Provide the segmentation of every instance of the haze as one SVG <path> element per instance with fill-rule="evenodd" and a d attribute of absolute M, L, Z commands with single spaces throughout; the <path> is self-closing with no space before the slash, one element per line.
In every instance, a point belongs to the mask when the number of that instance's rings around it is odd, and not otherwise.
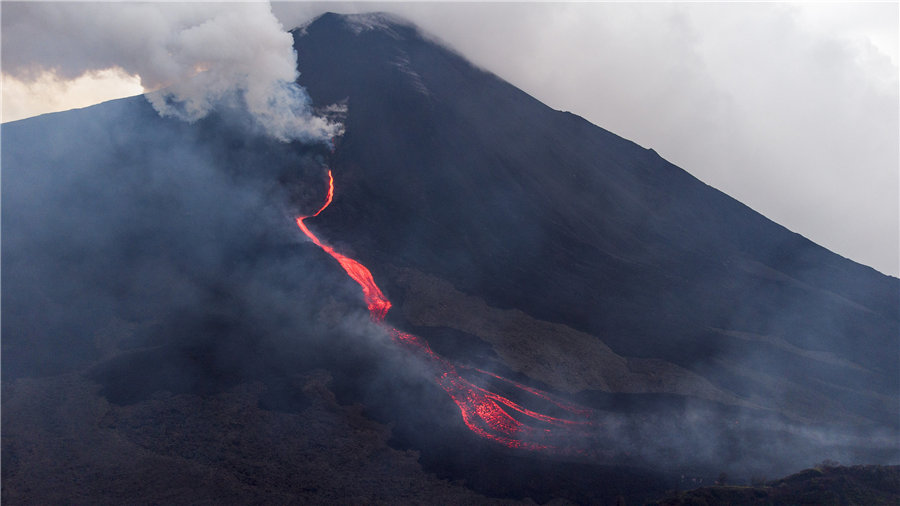
<path fill-rule="evenodd" d="M 900 219 L 898 215 L 900 132 L 898 128 L 898 7 L 897 3 L 797 4 L 363 3 L 276 3 L 272 10 L 287 30 L 325 11 L 346 12 L 389 11 L 411 20 L 479 65 L 494 72 L 554 108 L 572 111 L 603 127 L 647 147 L 779 223 L 844 256 L 895 276 L 900 275 Z M 36 15 L 33 6 L 3 2 L 3 122 L 138 93 L 140 77 L 121 71 L 137 53 L 128 53 L 129 23 L 146 23 L 141 17 L 125 16 L 115 31 L 92 15 L 58 17 Z M 85 56 L 62 72 L 51 56 L 62 45 Z M 102 58 L 95 58 L 98 33 L 120 44 L 107 44 Z M 106 9 L 126 12 L 136 5 L 107 3 Z M 58 34 L 50 44 L 45 33 Z"/>

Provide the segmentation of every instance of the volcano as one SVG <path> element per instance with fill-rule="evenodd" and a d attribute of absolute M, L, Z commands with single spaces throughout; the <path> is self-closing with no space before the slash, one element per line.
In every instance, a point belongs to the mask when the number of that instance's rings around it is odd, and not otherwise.
<path fill-rule="evenodd" d="M 298 34 L 296 46 L 307 78 L 300 78 L 318 104 L 346 100 L 352 112 L 333 164 L 339 191 L 331 210 L 315 223 L 330 236 L 342 239 L 402 303 L 397 320 L 403 324 L 466 333 L 491 346 L 498 361 L 560 390 L 686 396 L 735 406 L 764 408 L 798 421 L 894 423 L 898 403 L 878 401 L 897 397 L 897 357 L 897 337 L 898 281 L 842 258 L 789 231 L 689 175 L 654 153 L 567 113 L 552 110 L 497 77 L 474 68 L 457 55 L 421 38 L 412 27 L 325 15 Z M 545 337 L 526 337 L 528 327 L 543 332 L 542 323 L 555 325 L 546 332 L 560 331 L 555 344 L 546 344 Z M 334 61 L 352 62 L 353 74 L 334 70 Z M 478 324 L 455 315 L 468 313 Z"/>
<path fill-rule="evenodd" d="M 68 497 L 109 503 L 139 496 L 154 501 L 396 502 L 483 503 L 527 498 L 592 503 L 649 499 L 690 479 L 789 473 L 825 459 L 878 465 L 897 461 L 900 412 L 900 281 L 841 257 L 782 227 L 648 150 L 567 112 L 557 112 L 391 15 L 323 15 L 293 32 L 301 83 L 322 113 L 338 115 L 346 130 L 333 147 L 276 142 L 247 129 L 241 111 L 223 109 L 193 124 L 159 117 L 142 96 L 6 124 L 2 126 L 3 200 L 3 499 L 48 503 Z M 518 438 L 520 434 L 555 434 L 546 444 Z M 578 431 L 553 432 L 572 423 Z"/>

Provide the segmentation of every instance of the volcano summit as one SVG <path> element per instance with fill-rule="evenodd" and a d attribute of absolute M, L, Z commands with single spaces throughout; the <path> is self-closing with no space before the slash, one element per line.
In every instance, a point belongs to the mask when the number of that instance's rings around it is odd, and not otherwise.
<path fill-rule="evenodd" d="M 220 110 L 192 124 L 159 117 L 142 96 L 3 125 L 3 499 L 39 503 L 66 499 L 108 503 L 141 496 L 148 502 L 403 502 L 478 503 L 526 498 L 590 503 L 649 499 L 725 471 L 737 480 L 796 471 L 822 460 L 875 464 L 896 463 L 900 389 L 900 280 L 847 260 L 784 228 L 646 149 L 567 112 L 555 111 L 392 16 L 325 14 L 292 32 L 303 85 L 320 113 L 342 120 L 344 134 L 330 147 L 272 140 L 248 131 L 239 111 Z"/>

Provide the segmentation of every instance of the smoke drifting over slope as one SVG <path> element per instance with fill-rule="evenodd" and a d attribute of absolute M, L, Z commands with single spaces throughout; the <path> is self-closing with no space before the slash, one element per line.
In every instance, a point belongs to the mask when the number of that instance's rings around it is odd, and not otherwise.
<path fill-rule="evenodd" d="M 302 411 L 309 399 L 297 385 L 297 371 L 322 367 L 335 375 L 331 388 L 344 405 L 366 405 L 366 415 L 389 423 L 398 446 L 421 450 L 421 462 L 496 494 L 532 494 L 541 501 L 557 496 L 597 503 L 596 497 L 559 494 L 565 486 L 590 494 L 616 482 L 595 463 L 572 469 L 531 455 L 505 455 L 468 433 L 453 402 L 406 357 L 381 346 L 385 333 L 367 322 L 360 294 L 329 257 L 298 237 L 292 218 L 313 212 L 326 196 L 325 168 L 334 168 L 339 190 L 331 207 L 309 225 L 345 254 L 361 257 L 399 309 L 436 292 L 436 283 L 423 283 L 423 295 L 402 284 L 397 267 L 436 276 L 485 305 L 523 316 L 517 320 L 476 317 L 457 297 L 436 297 L 451 310 L 451 321 L 423 320 L 419 311 L 391 312 L 392 326 L 419 333 L 440 353 L 488 363 L 489 370 L 544 390 L 537 369 L 583 362 L 582 381 L 548 385 L 606 413 L 595 446 L 604 463 L 747 473 L 806 465 L 822 457 L 895 459 L 892 409 L 877 404 L 896 399 L 896 360 L 881 353 L 896 342 L 895 283 L 841 260 L 695 181 L 660 157 L 573 116 L 555 111 L 417 36 L 413 28 L 375 16 L 348 18 L 328 14 L 295 34 L 295 46 L 310 70 L 303 80 L 318 105 L 349 98 L 348 132 L 335 152 L 247 132 L 244 112 L 225 106 L 190 124 L 160 116 L 140 97 L 3 126 L 3 371 L 6 384 L 63 372 L 95 381 L 104 402 L 125 407 L 173 397 L 183 405 L 242 384 L 260 384 L 260 410 Z M 585 352 L 595 340 L 626 370 L 668 381 L 663 357 L 743 398 L 780 409 L 712 402 L 691 391 L 605 389 L 584 381 L 602 365 Z M 251 423 L 225 411 L 188 416 L 205 432 L 208 419 L 227 421 L 228 430 L 246 434 Z M 551 323 L 538 348 L 507 330 L 531 314 L 525 333 L 539 331 L 532 321 Z M 163 453 L 181 450 L 179 439 L 162 429 L 142 449 Z M 263 427 L 279 439 L 304 438 L 319 443 L 309 426 Z M 222 474 L 235 472 L 227 456 L 198 457 L 187 444 L 190 462 L 215 463 Z M 525 357 L 492 359 L 489 333 Z M 4 456 L 30 458 L 27 442 L 4 442 Z M 833 431 L 811 427 L 797 415 L 846 423 Z M 814 390 L 828 403 L 812 397 L 817 412 L 805 413 L 796 406 Z M 870 417 L 858 435 L 845 430 L 857 412 Z M 245 474 L 256 490 L 268 490 L 257 466 Z M 584 339 L 569 347 L 562 326 L 583 330 Z M 120 438 L 135 426 L 125 422 L 102 436 Z M 146 425 L 167 429 L 159 412 L 149 411 Z M 310 491 L 284 487 L 303 499 Z"/>
<path fill-rule="evenodd" d="M 88 72 L 116 68 L 138 75 L 150 101 L 162 116 L 172 116 L 191 122 L 198 120 L 220 105 L 235 106 L 246 110 L 266 134 L 283 141 L 294 140 L 321 141 L 340 134 L 340 126 L 314 114 L 305 91 L 295 83 L 298 73 L 291 37 L 272 14 L 268 3 L 188 4 L 130 4 L 39 3 L 4 5 L 3 72 L 19 79 L 33 80 L 48 69 L 61 78 L 75 78 Z"/>
<path fill-rule="evenodd" d="M 643 146 L 652 147 L 670 161 L 781 224 L 842 255 L 896 277 L 900 271 L 898 200 L 898 109 L 900 105 L 897 64 L 882 50 L 897 46 L 896 3 L 832 3 L 665 2 L 388 2 L 296 4 L 275 2 L 272 9 L 287 29 L 327 10 L 348 13 L 383 10 L 403 16 L 460 51 L 466 58 L 498 75 L 553 108 L 570 111 Z M 867 39 L 874 31 L 860 28 L 853 33 L 808 22 L 806 14 L 830 15 L 851 25 L 876 26 L 888 37 L 877 46 Z"/>

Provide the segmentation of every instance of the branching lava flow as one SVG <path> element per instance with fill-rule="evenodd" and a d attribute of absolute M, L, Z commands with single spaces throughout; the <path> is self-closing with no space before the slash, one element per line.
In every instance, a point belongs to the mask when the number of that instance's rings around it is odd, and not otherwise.
<path fill-rule="evenodd" d="M 591 410 L 558 400 L 545 392 L 479 369 L 474 371 L 504 383 L 521 395 L 529 396 L 572 416 L 574 420 L 555 417 L 529 409 L 504 396 L 476 385 L 461 375 L 458 367 L 436 354 L 423 338 L 389 327 L 388 332 L 396 343 L 420 355 L 434 367 L 437 382 L 459 407 L 463 421 L 470 430 L 482 437 L 512 448 L 546 451 L 556 453 L 582 453 L 573 442 L 586 436 L 592 423 L 593 414 Z M 376 284 L 370 271 L 359 262 L 338 252 L 318 239 L 305 224 L 305 219 L 317 216 L 331 204 L 334 194 L 334 180 L 330 170 L 328 176 L 328 190 L 325 203 L 315 214 L 296 218 L 296 224 L 311 241 L 337 260 L 346 273 L 361 287 L 372 320 L 383 325 L 391 304 Z"/>

